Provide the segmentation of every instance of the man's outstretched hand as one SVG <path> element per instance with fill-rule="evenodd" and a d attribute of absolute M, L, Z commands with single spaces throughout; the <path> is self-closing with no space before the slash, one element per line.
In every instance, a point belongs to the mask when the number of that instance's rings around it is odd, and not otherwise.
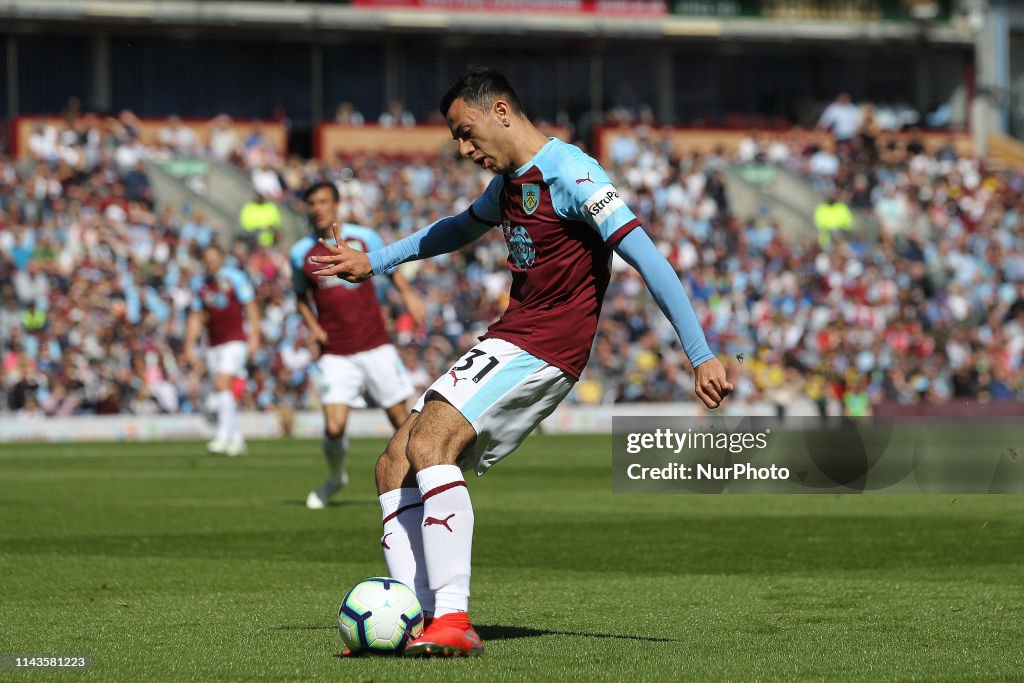
<path fill-rule="evenodd" d="M 732 391 L 734 387 L 726 378 L 725 369 L 716 357 L 697 366 L 695 370 L 695 392 L 709 409 L 716 409 Z"/>
<path fill-rule="evenodd" d="M 350 247 L 342 241 L 337 224 L 333 224 L 331 229 L 337 246 L 328 244 L 323 238 L 319 239 L 319 243 L 331 253 L 327 255 L 316 255 L 309 258 L 316 263 L 326 264 L 321 270 L 314 271 L 313 275 L 322 276 L 336 276 L 350 282 L 357 283 L 368 280 L 373 274 L 369 258 L 365 253 Z"/>

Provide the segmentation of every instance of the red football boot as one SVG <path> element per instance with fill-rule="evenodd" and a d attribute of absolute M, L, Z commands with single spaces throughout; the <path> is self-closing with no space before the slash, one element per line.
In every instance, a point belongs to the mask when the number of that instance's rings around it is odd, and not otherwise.
<path fill-rule="evenodd" d="M 421 636 L 408 644 L 402 654 L 408 656 L 440 656 L 447 657 L 474 656 L 482 654 L 484 650 L 482 641 L 470 623 L 467 614 L 463 612 L 457 612 L 434 618 Z"/>

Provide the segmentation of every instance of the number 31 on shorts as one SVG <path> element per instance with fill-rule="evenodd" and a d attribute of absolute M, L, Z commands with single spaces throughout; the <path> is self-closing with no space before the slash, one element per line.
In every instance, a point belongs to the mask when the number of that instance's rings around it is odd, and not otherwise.
<path fill-rule="evenodd" d="M 471 397 L 479 401 L 496 400 L 547 364 L 512 344 L 500 339 L 488 338 L 479 343 L 461 357 L 451 369 L 434 383 L 431 388 L 446 397 L 452 404 L 461 409 L 462 402 L 469 401 Z"/>
<path fill-rule="evenodd" d="M 478 348 L 473 348 L 449 371 L 449 375 L 454 379 L 456 384 L 467 377 L 457 377 L 458 372 L 466 374 L 471 371 L 475 373 L 468 379 L 477 384 L 499 365 L 499 359 Z"/>

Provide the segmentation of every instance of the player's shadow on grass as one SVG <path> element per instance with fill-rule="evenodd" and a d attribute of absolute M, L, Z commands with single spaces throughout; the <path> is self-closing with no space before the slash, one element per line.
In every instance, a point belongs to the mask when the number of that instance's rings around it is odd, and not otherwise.
<path fill-rule="evenodd" d="M 484 625 L 473 627 L 484 641 L 493 640 L 505 640 L 546 636 L 564 636 L 603 639 L 614 639 L 643 642 L 666 643 L 682 642 L 680 640 L 669 638 L 616 634 L 578 632 L 574 631 L 559 631 L 517 626 Z M 305 625 L 281 625 L 273 628 L 273 630 L 336 630 L 337 626 Z"/>
<path fill-rule="evenodd" d="M 483 641 L 494 640 L 503 640 L 549 636 L 565 636 L 602 639 L 614 639 L 644 642 L 656 642 L 665 643 L 682 642 L 677 639 L 620 634 L 594 633 L 571 631 L 560 631 L 517 626 L 486 625 L 474 626 Z"/>
<path fill-rule="evenodd" d="M 379 506 L 378 500 L 358 499 L 343 499 L 333 500 L 328 504 L 328 509 L 345 507 L 370 505 L 375 506 Z M 305 499 L 298 499 L 290 498 L 288 499 L 279 499 L 278 505 L 293 507 L 306 507 Z"/>

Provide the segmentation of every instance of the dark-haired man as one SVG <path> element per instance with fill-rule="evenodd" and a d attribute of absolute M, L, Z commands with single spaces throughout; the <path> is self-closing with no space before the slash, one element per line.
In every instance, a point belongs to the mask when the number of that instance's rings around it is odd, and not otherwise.
<path fill-rule="evenodd" d="M 323 509 L 348 480 L 344 464 L 348 444 L 345 432 L 349 408 L 365 406 L 364 395 L 368 393 L 376 404 L 384 409 L 393 427 L 397 429 L 408 417 L 407 399 L 413 395 L 413 387 L 402 362 L 388 335 L 376 289 L 372 283 L 353 284 L 337 278 L 320 278 L 311 274 L 321 266 L 310 260 L 312 256 L 330 253 L 321 241 L 334 244 L 330 228 L 337 222 L 340 200 L 338 189 L 332 183 L 322 182 L 312 186 L 305 195 L 310 221 L 317 237 L 307 236 L 296 243 L 290 253 L 297 308 L 322 352 L 317 363 L 320 397 L 324 418 L 323 451 L 328 465 L 328 476 L 322 485 L 308 494 L 306 504 L 308 509 Z M 364 252 L 383 248 L 383 243 L 373 229 L 346 223 L 340 228 L 340 240 L 349 247 Z M 425 314 L 422 302 L 406 279 L 396 271 L 391 278 L 407 310 L 418 324 L 422 324 Z"/>
<path fill-rule="evenodd" d="M 404 649 L 407 655 L 465 655 L 482 653 L 483 646 L 467 617 L 474 515 L 462 470 L 474 470 L 479 476 L 508 454 L 566 397 L 588 360 L 610 272 L 613 249 L 640 272 L 658 304 L 674 326 L 696 374 L 695 392 L 708 408 L 717 408 L 733 388 L 710 348 L 677 275 L 652 242 L 598 163 L 574 146 L 546 137 L 528 120 L 512 87 L 500 73 L 490 69 L 470 69 L 442 98 L 440 107 L 462 155 L 497 175 L 486 190 L 464 213 L 443 219 L 387 247 L 366 254 L 344 247 L 324 247 L 331 254 L 315 257 L 324 267 L 313 274 L 361 282 L 407 261 L 453 251 L 498 226 L 508 245 L 512 281 L 509 307 L 475 346 L 425 392 L 377 462 L 377 482 L 384 519 L 385 557 L 392 577 L 416 587 L 425 611 L 433 608 L 434 618 L 423 634 Z"/>

